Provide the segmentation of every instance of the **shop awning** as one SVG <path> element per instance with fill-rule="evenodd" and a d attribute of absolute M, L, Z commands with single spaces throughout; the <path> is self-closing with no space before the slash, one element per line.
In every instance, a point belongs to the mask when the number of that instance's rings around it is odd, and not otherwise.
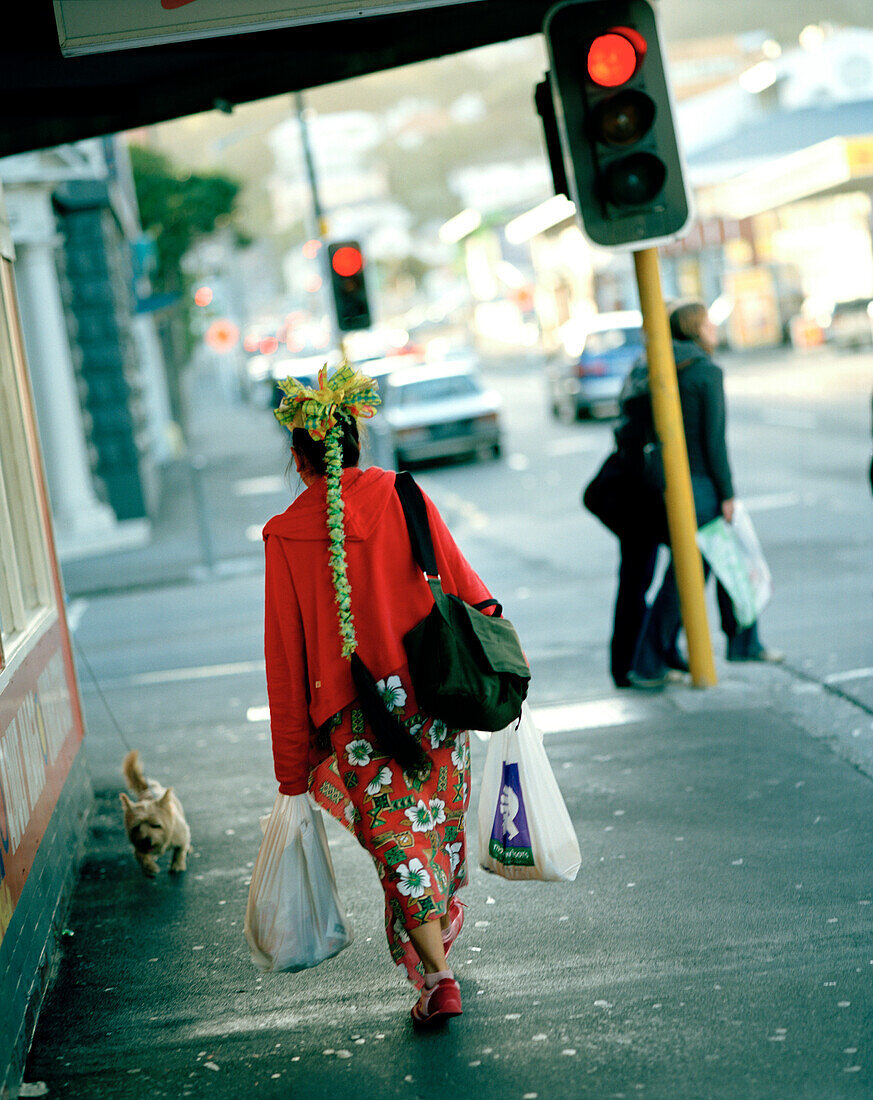
<path fill-rule="evenodd" d="M 52 4 L 46 0 L 17 4 L 14 23 L 9 18 L 0 53 L 0 156 L 130 129 L 204 111 L 343 80 L 538 32 L 552 0 L 471 0 L 366 17 L 354 17 L 311 24 L 70 57 L 62 56 Z"/>
<path fill-rule="evenodd" d="M 769 160 L 726 181 L 697 189 L 698 214 L 742 219 L 804 199 L 848 192 L 873 190 L 873 134 L 867 136 L 835 137 L 789 154 Z"/>

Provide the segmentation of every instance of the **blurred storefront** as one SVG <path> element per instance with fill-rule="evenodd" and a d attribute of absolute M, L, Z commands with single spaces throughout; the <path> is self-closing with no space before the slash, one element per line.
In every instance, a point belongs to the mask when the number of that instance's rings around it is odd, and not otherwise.
<path fill-rule="evenodd" d="M 0 514 L 0 1095 L 16 1095 L 26 1050 L 34 1031 L 39 1002 L 49 981 L 92 799 L 82 746 L 83 725 L 44 479 L 13 278 L 15 252 L 0 193 Z"/>
<path fill-rule="evenodd" d="M 149 538 L 149 516 L 157 504 L 156 466 L 166 459 L 166 381 L 151 317 L 138 316 L 132 247 L 141 235 L 131 186 L 116 139 L 107 137 L 0 160 L 0 180 L 4 181 L 12 238 L 18 253 L 14 269 L 25 339 L 33 366 L 33 393 L 61 558 L 136 545 Z"/>
<path fill-rule="evenodd" d="M 726 181 L 696 188 L 697 217 L 685 237 L 660 249 L 665 296 L 699 297 L 709 304 L 719 300 L 724 307 L 728 343 L 737 350 L 773 346 L 789 340 L 804 346 L 823 339 L 816 318 L 826 317 L 837 302 L 873 296 L 873 136 L 838 137 L 761 164 Z M 528 245 L 535 275 L 537 312 L 546 351 L 559 346 L 562 326 L 596 312 L 635 306 L 636 292 L 629 255 L 605 253 L 589 245 L 576 225 L 573 205 L 561 196 L 523 214 L 507 226 L 507 232 Z"/>
<path fill-rule="evenodd" d="M 695 296 L 716 307 L 729 344 L 736 349 L 767 347 L 789 340 L 803 347 L 823 341 L 829 318 L 839 303 L 873 298 L 873 69 L 869 63 L 873 32 L 860 28 L 836 28 L 825 24 L 807 28 L 798 45 L 786 50 L 764 35 L 708 40 L 670 51 L 689 181 L 695 196 L 696 216 L 685 237 L 660 249 L 664 296 Z M 606 256 L 590 246 L 575 225 L 573 204 L 559 196 L 521 214 L 513 223 L 529 247 L 536 278 L 537 310 L 547 351 L 559 344 L 562 325 L 592 313 L 635 305 L 636 292 L 629 255 Z"/>
<path fill-rule="evenodd" d="M 749 226 L 747 270 L 769 271 L 769 286 L 763 292 L 775 298 L 782 332 L 797 317 L 809 319 L 828 313 L 837 302 L 873 296 L 873 135 L 869 136 L 836 137 L 752 169 L 724 183 L 701 189 L 698 194 L 699 210 L 710 216 L 734 217 Z M 738 346 L 750 346 L 743 341 L 756 338 L 742 329 L 737 334 Z M 794 324 L 793 329 L 805 343 L 809 335 L 805 326 Z M 739 293 L 746 289 L 740 277 Z M 760 278 L 755 292 L 762 293 Z"/>

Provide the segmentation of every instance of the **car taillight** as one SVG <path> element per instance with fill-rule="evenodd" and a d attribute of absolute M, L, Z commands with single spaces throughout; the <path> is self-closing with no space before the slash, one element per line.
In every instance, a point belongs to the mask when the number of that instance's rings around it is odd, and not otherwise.
<path fill-rule="evenodd" d="M 601 376 L 607 373 L 608 366 L 606 362 L 602 360 L 593 359 L 581 361 L 577 364 L 577 374 L 580 377 L 593 376 Z"/>
<path fill-rule="evenodd" d="M 488 413 L 477 418 L 477 423 L 484 426 L 496 425 L 498 421 L 498 417 L 497 413 Z"/>

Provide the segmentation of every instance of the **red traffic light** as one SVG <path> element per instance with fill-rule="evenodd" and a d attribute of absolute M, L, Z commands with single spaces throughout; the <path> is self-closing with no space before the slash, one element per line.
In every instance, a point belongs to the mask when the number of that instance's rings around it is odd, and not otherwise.
<path fill-rule="evenodd" d="M 592 81 L 600 86 L 613 87 L 626 83 L 634 74 L 637 66 L 637 56 L 632 44 L 620 34 L 609 33 L 598 37 L 593 41 L 588 54 L 588 74 Z"/>
<path fill-rule="evenodd" d="M 329 243 L 328 252 L 330 263 L 330 283 L 336 311 L 337 325 L 341 332 L 354 331 L 371 327 L 371 319 L 364 273 L 365 261 L 359 242 L 355 240 Z"/>
<path fill-rule="evenodd" d="M 352 246 L 342 246 L 332 256 L 331 261 L 333 269 L 340 277 L 350 277 L 359 273 L 363 266 L 363 256 L 359 249 Z"/>
<path fill-rule="evenodd" d="M 624 27 L 615 27 L 594 39 L 589 49 L 587 63 L 588 74 L 593 83 L 605 87 L 617 87 L 629 81 L 637 72 L 646 52 L 646 42 L 642 35 L 630 28 Z"/>
<path fill-rule="evenodd" d="M 549 51 L 551 93 L 568 190 L 587 238 L 600 247 L 641 249 L 675 238 L 689 224 L 690 206 L 671 103 L 665 54 L 656 17 L 657 0 L 561 0 L 548 11 L 543 29 Z M 558 190 L 561 173 L 553 173 Z"/>

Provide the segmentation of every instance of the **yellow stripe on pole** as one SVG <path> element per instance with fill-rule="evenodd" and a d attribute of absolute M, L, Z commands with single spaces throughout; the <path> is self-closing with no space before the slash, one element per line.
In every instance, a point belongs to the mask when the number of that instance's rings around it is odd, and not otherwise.
<path fill-rule="evenodd" d="M 717 680 L 706 611 L 702 562 L 696 539 L 697 526 L 671 335 L 662 293 L 657 249 L 647 248 L 634 252 L 634 259 L 647 346 L 648 368 L 655 428 L 661 443 L 666 485 L 665 499 L 670 539 L 683 622 L 688 643 L 689 666 L 693 684 L 698 687 L 714 686 Z"/>

